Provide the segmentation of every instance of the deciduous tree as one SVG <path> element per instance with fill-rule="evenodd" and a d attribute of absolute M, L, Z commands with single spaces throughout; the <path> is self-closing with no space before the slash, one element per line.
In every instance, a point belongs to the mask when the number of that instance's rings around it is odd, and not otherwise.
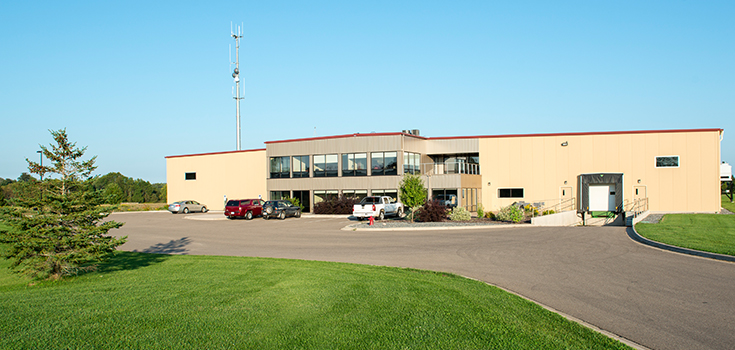
<path fill-rule="evenodd" d="M 423 181 L 419 175 L 405 174 L 400 184 L 400 194 L 402 203 L 409 209 L 410 213 L 409 216 L 413 222 L 414 213 L 426 202 L 427 194 L 427 190 L 424 185 Z"/>

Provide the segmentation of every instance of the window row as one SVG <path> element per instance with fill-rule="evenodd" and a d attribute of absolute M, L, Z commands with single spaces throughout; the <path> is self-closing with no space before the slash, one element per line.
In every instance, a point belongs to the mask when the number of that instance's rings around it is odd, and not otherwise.
<path fill-rule="evenodd" d="M 313 190 L 314 198 L 314 204 L 327 200 L 333 200 L 339 198 L 341 192 L 337 190 Z M 369 192 L 371 196 L 388 196 L 394 199 L 398 198 L 398 189 L 375 189 Z M 352 198 L 356 198 L 360 200 L 368 196 L 368 190 L 342 190 L 341 193 L 342 196 Z"/>
<path fill-rule="evenodd" d="M 398 175 L 398 152 L 371 152 L 368 164 L 368 153 L 349 153 L 341 155 L 341 176 L 368 176 L 368 169 L 370 169 L 370 175 L 376 176 L 385 175 Z M 270 178 L 301 178 L 310 176 L 310 167 L 309 156 L 270 157 Z M 334 154 L 313 155 L 313 177 L 339 177 L 339 154 Z M 404 173 L 420 174 L 420 163 L 421 155 L 416 153 L 404 152 Z"/>

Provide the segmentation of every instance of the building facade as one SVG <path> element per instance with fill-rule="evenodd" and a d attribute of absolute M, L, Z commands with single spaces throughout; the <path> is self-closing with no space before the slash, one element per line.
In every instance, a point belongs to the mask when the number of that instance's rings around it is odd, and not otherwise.
<path fill-rule="evenodd" d="M 453 137 L 422 138 L 417 131 L 387 133 L 355 134 L 264 142 L 267 148 L 258 150 L 167 157 L 168 200 L 193 199 L 203 201 L 212 209 L 222 209 L 224 197 L 279 199 L 296 196 L 310 212 L 316 203 L 337 196 L 389 195 L 396 198 L 404 174 L 420 175 L 433 198 L 439 199 L 451 206 L 462 206 L 474 212 L 481 203 L 486 210 L 497 210 L 512 203 L 523 202 L 556 211 L 621 211 L 637 203 L 643 203 L 653 212 L 718 212 L 720 208 L 719 176 L 721 129 L 674 130 Z"/>

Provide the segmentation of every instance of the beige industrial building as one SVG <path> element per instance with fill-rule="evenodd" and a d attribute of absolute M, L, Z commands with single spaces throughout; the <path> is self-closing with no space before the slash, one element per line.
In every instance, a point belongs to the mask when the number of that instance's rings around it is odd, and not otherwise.
<path fill-rule="evenodd" d="M 212 210 L 223 210 L 224 198 L 250 198 L 277 199 L 296 196 L 311 211 L 314 204 L 331 197 L 381 195 L 398 196 L 398 188 L 404 174 L 416 174 L 421 176 L 432 197 L 475 211 L 479 204 L 492 211 L 516 202 L 532 203 L 539 208 L 558 211 L 574 210 L 579 212 L 627 210 L 634 205 L 642 205 L 653 212 L 720 212 L 720 145 L 723 129 L 691 129 L 687 130 L 670 130 L 447 137 L 421 137 L 417 130 L 389 133 L 352 134 L 265 142 L 265 149 L 172 156 L 167 157 L 168 201 L 194 199 L 204 203 Z"/>

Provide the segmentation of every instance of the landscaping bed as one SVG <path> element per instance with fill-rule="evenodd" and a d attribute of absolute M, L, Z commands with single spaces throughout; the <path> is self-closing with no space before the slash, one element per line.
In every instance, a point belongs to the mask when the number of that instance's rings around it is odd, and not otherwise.
<path fill-rule="evenodd" d="M 452 221 L 448 220 L 439 222 L 412 222 L 404 218 L 400 219 L 393 219 L 390 218 L 378 221 L 376 220 L 373 226 L 370 226 L 368 220 L 351 225 L 348 227 L 359 228 L 372 228 L 376 229 L 385 228 L 415 228 L 438 227 L 452 227 L 475 226 L 491 226 L 516 224 L 512 222 L 499 221 L 487 218 L 473 218 L 468 221 Z M 518 224 L 530 224 L 530 220 L 525 220 Z"/>

